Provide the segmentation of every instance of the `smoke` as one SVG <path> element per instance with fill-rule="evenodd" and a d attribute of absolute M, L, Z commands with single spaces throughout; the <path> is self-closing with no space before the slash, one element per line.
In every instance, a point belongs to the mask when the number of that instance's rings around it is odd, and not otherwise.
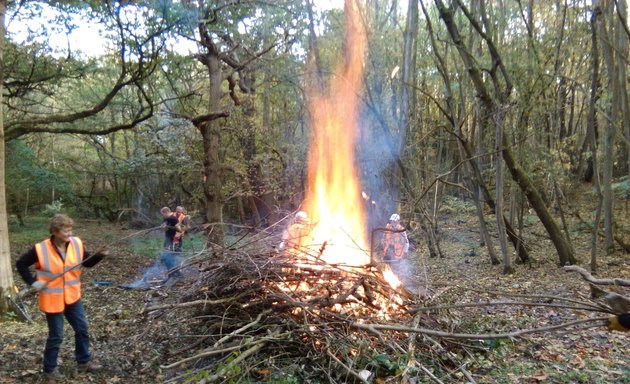
<path fill-rule="evenodd" d="M 181 276 L 181 271 L 178 270 L 182 265 L 184 260 L 190 255 L 186 252 L 179 252 L 163 251 L 158 259 L 150 266 L 143 271 L 138 279 L 130 283 L 121 285 L 120 288 L 133 289 L 146 289 L 168 283 L 170 277 L 177 277 Z M 169 275 L 169 271 L 173 271 L 177 269 L 177 272 L 171 272 Z"/>
<path fill-rule="evenodd" d="M 384 227 L 390 215 L 397 211 L 399 196 L 397 182 L 395 178 L 396 163 L 392 150 L 395 146 L 391 141 L 391 135 L 381 127 L 377 117 L 372 113 L 365 114 L 360 124 L 360 133 L 358 146 L 358 162 L 364 194 L 369 231 L 376 227 Z"/>

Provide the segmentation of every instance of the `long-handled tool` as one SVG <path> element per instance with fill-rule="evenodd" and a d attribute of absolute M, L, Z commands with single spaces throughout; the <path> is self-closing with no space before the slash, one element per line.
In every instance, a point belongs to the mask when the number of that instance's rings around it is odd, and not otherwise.
<path fill-rule="evenodd" d="M 14 298 L 10 295 L 6 295 L 6 297 L 8 301 L 22 318 L 29 323 L 32 323 L 33 321 L 32 317 L 29 314 L 20 296 L 17 297 L 17 301 L 13 299 Z M 18 290 L 16 286 L 14 286 L 15 291 L 17 292 Z"/>

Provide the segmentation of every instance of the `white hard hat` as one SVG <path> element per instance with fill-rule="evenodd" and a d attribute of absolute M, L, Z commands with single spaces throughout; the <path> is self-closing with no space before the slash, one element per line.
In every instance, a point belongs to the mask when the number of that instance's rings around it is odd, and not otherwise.
<path fill-rule="evenodd" d="M 400 221 L 400 216 L 396 213 L 395 213 L 391 215 L 389 220 L 392 221 Z"/>
<path fill-rule="evenodd" d="M 295 215 L 295 219 L 298 220 L 307 220 L 308 218 L 308 216 L 306 212 L 302 211 L 298 211 Z"/>

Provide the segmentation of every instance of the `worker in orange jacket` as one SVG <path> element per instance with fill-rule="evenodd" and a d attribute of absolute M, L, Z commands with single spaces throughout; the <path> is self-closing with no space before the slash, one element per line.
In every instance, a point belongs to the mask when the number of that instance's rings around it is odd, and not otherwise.
<path fill-rule="evenodd" d="M 298 250 L 306 246 L 312 241 L 310 221 L 306 212 L 302 211 L 298 211 L 295 215 L 293 222 L 283 231 L 282 239 L 278 247 L 278 250 L 282 251 L 286 249 L 290 251 Z"/>
<path fill-rule="evenodd" d="M 89 346 L 88 323 L 81 298 L 81 266 L 92 267 L 109 254 L 105 249 L 91 256 L 85 249 L 80 238 L 72 236 L 73 220 L 65 214 L 56 214 L 51 220 L 49 226 L 51 237 L 36 244 L 16 261 L 16 267 L 23 280 L 38 292 L 40 310 L 45 314 L 48 327 L 48 335 L 44 352 L 44 374 L 50 384 L 65 379 L 57 367 L 57 358 L 63 339 L 65 316 L 75 332 L 75 356 L 78 372 L 93 372 L 103 367 L 93 361 Z M 37 276 L 34 277 L 29 269 L 34 263 Z"/>
<path fill-rule="evenodd" d="M 409 241 L 404 227 L 400 223 L 400 215 L 396 213 L 391 215 L 384 234 L 383 245 L 384 259 L 388 262 L 400 260 L 409 250 Z"/>
<path fill-rule="evenodd" d="M 178 221 L 179 226 L 179 230 L 175 234 L 173 240 L 173 245 L 174 251 L 179 252 L 182 250 L 183 236 L 188 226 L 188 218 L 186 214 L 185 216 L 184 210 L 182 206 L 177 206 L 173 215 Z"/>

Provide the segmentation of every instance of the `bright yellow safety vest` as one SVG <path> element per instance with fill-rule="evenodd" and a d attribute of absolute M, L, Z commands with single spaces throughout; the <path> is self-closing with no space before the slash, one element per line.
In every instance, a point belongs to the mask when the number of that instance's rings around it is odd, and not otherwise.
<path fill-rule="evenodd" d="M 39 292 L 39 306 L 42 311 L 46 313 L 59 313 L 64 311 L 65 305 L 69 305 L 78 301 L 81 296 L 81 268 L 76 268 L 70 271 L 69 270 L 82 262 L 84 253 L 83 243 L 78 237 L 70 237 L 70 241 L 66 251 L 65 260 L 60 258 L 50 238 L 35 245 L 35 249 L 38 257 L 38 261 L 36 265 L 36 272 L 37 280 L 47 283 L 47 287 Z M 68 270 L 62 277 L 54 278 L 54 277 Z"/>

